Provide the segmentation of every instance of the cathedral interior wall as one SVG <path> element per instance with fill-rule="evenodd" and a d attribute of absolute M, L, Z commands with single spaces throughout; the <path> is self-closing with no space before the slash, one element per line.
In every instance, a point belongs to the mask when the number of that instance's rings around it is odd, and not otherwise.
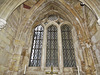
<path fill-rule="evenodd" d="M 33 36 L 32 26 L 30 25 L 34 24 L 30 21 L 30 22 L 26 24 L 30 26 L 24 26 L 26 27 L 21 26 L 21 23 L 26 15 L 23 14 L 27 14 L 29 11 L 29 9 L 22 9 L 23 6 L 21 5 L 12 13 L 11 14 L 7 20 L 7 22 L 6 26 L 2 29 L 0 31 L 0 75 L 21 75 L 23 74 L 25 69 L 25 64 L 27 67 L 27 73 L 29 73 L 33 71 L 35 71 L 34 73 L 38 74 L 36 75 L 42 74 L 44 75 L 45 72 L 43 72 L 42 73 L 41 68 L 29 68 L 28 69 L 30 56 L 32 40 Z M 92 58 L 95 66 L 95 71 L 94 71 L 96 75 L 100 75 L 100 27 L 98 23 L 97 22 L 97 16 L 96 18 L 95 13 L 88 8 L 85 9 L 87 10 L 85 14 L 86 16 L 86 18 L 84 18 L 82 8 L 79 8 L 82 10 L 77 11 L 80 16 L 86 20 L 87 21 L 82 23 L 85 25 L 86 23 L 89 33 L 89 37 L 91 45 L 92 50 L 91 51 Z M 83 52 L 83 48 L 81 44 L 80 46 L 81 40 L 77 37 L 81 36 L 76 32 L 78 30 L 74 28 L 74 25 L 72 31 L 73 35 L 73 39 L 75 50 L 77 66 L 80 66 L 80 71 L 82 75 L 86 75 L 85 74 L 84 68 L 83 69 L 82 66 L 84 67 L 84 63 L 83 65 L 82 62 L 83 61 L 85 61 L 85 58 L 82 52 Z M 78 3 L 73 7 L 76 9 L 78 9 L 79 5 L 79 3 Z M 66 69 L 67 73 L 69 71 L 73 72 L 75 70 L 70 69 Z M 41 73 L 36 73 L 38 72 L 34 70 L 39 70 L 40 72 Z M 33 17 L 32 21 L 35 21 L 35 19 L 33 19 L 37 17 Z M 7 15 L 5 18 L 6 18 L 9 16 Z M 71 74 L 74 75 L 74 73 Z M 89 44 L 88 46 L 90 47 Z M 0 11 L 2 11 L 1 9 Z M 4 14 L 3 16 L 5 16 Z M 7 14 L 7 11 L 6 12 Z M 93 68 L 94 70 L 94 67 Z"/>

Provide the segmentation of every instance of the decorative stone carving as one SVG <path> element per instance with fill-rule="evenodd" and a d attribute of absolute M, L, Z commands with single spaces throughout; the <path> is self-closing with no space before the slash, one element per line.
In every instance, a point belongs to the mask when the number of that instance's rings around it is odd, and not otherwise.
<path fill-rule="evenodd" d="M 0 18 L 0 30 L 5 26 L 6 22 L 5 20 Z"/>

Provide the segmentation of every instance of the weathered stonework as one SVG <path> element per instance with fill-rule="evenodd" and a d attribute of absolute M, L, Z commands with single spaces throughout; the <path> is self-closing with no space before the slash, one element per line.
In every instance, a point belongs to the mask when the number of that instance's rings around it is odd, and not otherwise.
<path fill-rule="evenodd" d="M 47 27 L 51 25 L 52 24 L 56 25 L 58 27 L 59 51 L 59 67 L 53 69 L 58 72 L 58 75 L 77 75 L 78 73 L 78 66 L 80 75 L 100 75 L 100 29 L 99 24 L 100 26 L 100 1 L 96 0 L 90 1 L 92 0 L 79 0 L 85 4 L 84 6 L 80 6 L 80 2 L 76 0 L 37 0 L 31 1 L 33 0 L 28 0 L 24 4 L 31 7 L 31 9 L 28 9 L 24 8 L 22 3 L 27 0 L 2 0 L 1 0 L 2 4 L 0 6 L 1 6 L 0 11 L 0 21 L 0 66 L 0 75 L 23 75 L 25 69 L 25 65 L 27 66 L 26 69 L 26 75 L 46 75 L 45 73 L 46 71 L 50 71 L 50 67 L 45 67 L 46 57 L 46 35 L 47 35 L 46 31 Z M 62 51 L 62 44 L 60 34 L 61 36 L 60 27 L 63 24 L 67 24 L 72 26 L 72 32 L 75 55 L 77 67 L 76 68 L 64 68 L 63 65 Z M 45 35 L 43 42 L 42 58 L 41 67 L 29 67 L 30 54 L 31 50 L 32 39 L 34 34 L 33 33 L 35 26 L 40 25 L 38 24 L 43 24 L 44 28 L 44 37 Z M 50 14 L 58 15 L 59 16 L 57 20 L 56 21 L 52 21 L 48 20 L 47 19 Z M 34 3 L 32 4 L 29 3 Z"/>

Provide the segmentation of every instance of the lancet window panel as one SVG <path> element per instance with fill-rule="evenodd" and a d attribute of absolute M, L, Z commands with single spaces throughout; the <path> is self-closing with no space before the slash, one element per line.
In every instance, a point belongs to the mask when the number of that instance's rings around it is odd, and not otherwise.
<path fill-rule="evenodd" d="M 37 67 L 41 66 L 41 54 L 42 50 L 43 36 L 43 32 L 44 30 L 42 26 L 40 25 L 39 24 L 36 28 L 35 26 L 33 39 L 32 46 L 32 48 L 31 53 L 29 66 L 32 66 Z"/>
<path fill-rule="evenodd" d="M 57 27 L 53 25 L 52 24 L 49 28 L 48 26 L 47 35 L 47 44 L 46 57 L 46 66 L 48 67 L 52 66 L 57 67 L 58 65 L 58 45 L 57 32 Z"/>
<path fill-rule="evenodd" d="M 70 26 L 66 25 L 64 25 L 61 27 L 62 39 L 62 43 L 63 55 L 63 59 L 64 67 L 76 67 L 76 65 L 75 56 L 73 43 L 71 30 Z"/>

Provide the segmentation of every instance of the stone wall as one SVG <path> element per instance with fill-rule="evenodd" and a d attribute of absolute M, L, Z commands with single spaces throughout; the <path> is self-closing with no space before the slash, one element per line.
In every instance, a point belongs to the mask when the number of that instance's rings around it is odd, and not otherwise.
<path fill-rule="evenodd" d="M 92 53 L 93 59 L 95 66 L 96 71 L 96 75 L 99 75 L 100 74 L 99 70 L 100 72 L 100 27 L 97 22 L 96 18 L 90 9 L 86 8 L 87 12 L 86 10 L 87 19 L 87 23 L 89 32 L 90 36 L 89 34 L 91 40 L 92 46 L 91 44 L 92 47 L 92 51 L 91 49 Z"/>
<path fill-rule="evenodd" d="M 19 13 L 17 9 L 16 12 L 15 10 L 13 14 L 12 12 L 12 15 L 8 18 L 7 23 L 7 24 L 4 29 L 1 29 L 0 32 L 0 75 L 15 75 L 13 74 L 12 73 L 11 67 L 10 69 L 12 59 L 14 55 L 13 56 L 14 52 L 14 45 L 13 41 L 15 38 L 19 23 L 21 22 L 19 22 L 20 20 L 19 21 L 20 17 L 16 15 L 19 15 Z"/>
<path fill-rule="evenodd" d="M 96 63 L 95 64 L 97 75 L 100 75 L 100 25 L 99 27 L 97 23 L 96 25 L 97 31 L 91 38 L 92 44 L 93 42 L 93 48 L 92 46 L 93 50 L 94 54 L 95 52 L 95 57 L 94 58 L 98 60 L 94 62 Z"/>
<path fill-rule="evenodd" d="M 8 69 L 9 71 L 10 62 L 13 55 L 13 40 L 15 36 L 16 30 L 17 29 L 15 24 L 15 26 L 12 24 L 10 23 L 14 21 L 11 20 L 11 17 L 8 22 L 6 27 L 0 31 L 0 75 L 4 75 L 2 74 L 5 73 Z"/>
<path fill-rule="evenodd" d="M 27 12 L 27 9 L 23 10 L 24 9 L 22 5 L 15 10 L 12 14 L 10 13 L 14 10 L 11 10 L 16 6 L 14 5 L 8 12 L 6 9 L 10 8 L 6 6 L 5 10 L 4 11 L 5 12 L 2 16 L 2 14 L 0 14 L 2 19 L 3 17 L 5 20 L 8 18 L 7 23 L 6 27 L 4 29 L 0 30 L 0 75 L 17 75 L 18 72 L 18 75 L 22 75 L 26 64 L 28 68 L 28 66 L 30 57 L 30 55 L 32 36 L 33 34 L 31 30 L 32 29 L 33 22 L 35 22 L 35 18 L 39 17 L 36 15 L 39 15 L 35 12 L 36 10 L 35 8 L 37 7 L 38 8 L 42 3 L 43 2 L 39 2 L 36 6 L 32 8 L 30 12 L 29 13 L 29 9 Z M 74 17 L 76 17 L 77 21 L 80 21 L 81 24 L 79 25 L 84 25 L 86 24 L 86 28 L 88 25 L 89 35 L 90 36 L 92 43 L 92 49 L 93 47 L 92 53 L 91 51 L 94 61 L 96 70 L 96 74 L 98 75 L 100 74 L 99 70 L 100 72 L 100 28 L 97 23 L 96 17 L 94 16 L 93 12 L 92 12 L 87 8 L 86 7 L 86 12 L 82 10 L 84 9 L 80 6 L 80 2 L 77 3 L 74 7 L 74 9 L 79 13 L 75 14 L 75 13 L 72 8 L 69 8 L 70 6 L 66 4 L 65 3 L 63 0 L 59 0 L 67 9 L 71 9 L 71 13 L 73 13 Z M 77 61 L 78 66 L 80 66 L 80 68 L 85 65 L 81 65 L 81 61 L 85 61 L 84 60 L 82 53 L 82 50 L 80 46 L 79 39 L 77 37 L 80 34 L 76 35 L 77 33 L 76 31 L 76 34 L 74 29 L 73 33 L 76 37 L 74 37 L 75 50 Z M 72 21 L 73 24 L 77 22 L 76 21 L 75 19 L 70 17 L 72 15 L 67 13 Z M 33 70 L 29 68 L 27 72 L 29 74 L 30 72 L 34 73 L 33 72 Z M 83 18 L 80 20 L 78 20 L 77 17 L 80 16 Z M 39 71 L 34 72 L 35 73 L 38 75 L 42 73 L 41 70 L 39 74 L 36 73 L 38 72 Z M 33 14 L 33 19 L 28 19 L 32 16 Z M 27 23 L 28 20 L 32 22 L 32 23 Z M 38 10 L 40 13 L 40 10 L 42 7 L 42 5 L 40 9 L 38 9 Z M 0 10 L 3 13 L 3 8 L 2 6 L 2 10 Z M 39 0 L 44 2 L 46 0 Z M 7 17 L 11 14 L 11 16 L 9 18 Z M 87 14 L 85 16 L 85 18 L 83 14 Z M 89 58 L 85 56 L 86 59 Z M 85 30 L 85 26 L 83 26 L 84 28 Z M 46 11 L 45 8 L 44 11 Z M 7 15 L 4 15 L 5 13 Z M 78 29 L 81 30 L 81 29 L 82 28 Z M 21 0 L 24 1 L 26 0 Z M 81 9 L 79 10 L 76 9 Z M 63 14 L 62 11 L 61 13 Z M 34 17 L 35 14 L 36 16 Z M 41 11 L 43 11 L 42 9 Z M 77 15 L 79 16 L 75 16 Z M 84 21 L 85 23 L 83 23 Z M 88 52 L 87 54 L 89 54 Z M 65 14 L 66 16 L 66 13 Z M 71 71 L 72 73 L 72 70 Z"/>

